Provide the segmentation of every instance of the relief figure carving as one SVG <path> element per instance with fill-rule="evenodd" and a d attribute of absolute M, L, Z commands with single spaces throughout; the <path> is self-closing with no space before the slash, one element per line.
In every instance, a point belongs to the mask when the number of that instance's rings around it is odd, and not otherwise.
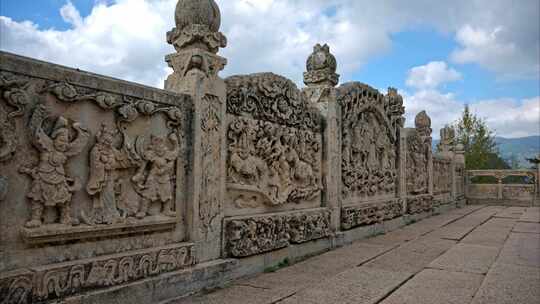
<path fill-rule="evenodd" d="M 228 178 L 229 188 L 248 191 L 262 196 L 264 203 L 271 206 L 281 205 L 292 202 L 297 203 L 314 200 L 320 193 L 322 188 L 320 177 L 320 141 L 315 133 L 243 117 L 235 117 L 229 126 L 228 136 L 229 142 Z M 245 198 L 241 194 L 238 198 Z"/>
<path fill-rule="evenodd" d="M 341 86 L 338 90 L 338 100 L 343 107 L 342 146 L 342 170 L 343 192 L 346 197 L 365 197 L 390 196 L 395 195 L 397 187 L 397 167 L 398 147 L 397 143 L 398 131 L 403 121 L 403 100 L 395 89 L 389 88 L 389 93 L 385 96 L 369 86 L 359 83 L 351 83 Z"/>
<path fill-rule="evenodd" d="M 179 155 L 179 141 L 176 134 L 172 133 L 167 137 L 172 145 L 172 149 L 168 147 L 167 138 L 152 135 L 150 139 L 150 145 L 140 148 L 143 144 L 139 145 L 139 152 L 143 160 L 140 164 L 137 173 L 133 176 L 132 180 L 135 184 L 137 190 L 141 197 L 140 210 L 135 216 L 140 219 L 146 217 L 151 203 L 159 203 L 161 206 L 161 213 L 170 217 L 175 217 L 176 213 L 173 209 L 173 188 L 172 184 L 175 171 L 176 160 Z"/>
<path fill-rule="evenodd" d="M 133 151 L 130 150 L 130 145 L 126 143 L 124 134 L 124 144 L 120 149 L 116 148 L 114 144 L 116 132 L 111 130 L 104 124 L 101 129 L 96 138 L 96 143 L 90 153 L 90 174 L 86 189 L 87 193 L 91 196 L 93 201 L 92 216 L 88 217 L 83 214 L 84 221 L 88 224 L 109 224 L 118 223 L 124 221 L 126 214 L 121 214 L 121 210 L 118 205 L 119 196 L 118 191 L 119 184 L 117 170 L 129 168 L 133 166 Z"/>
<path fill-rule="evenodd" d="M 33 167 L 22 167 L 20 171 L 28 175 L 33 179 L 31 189 L 27 196 L 31 202 L 31 219 L 24 225 L 28 228 L 34 228 L 42 226 L 42 216 L 45 207 L 54 207 L 59 209 L 60 215 L 58 222 L 67 225 L 76 224 L 76 220 L 72 220 L 71 213 L 71 202 L 72 194 L 80 189 L 80 182 L 77 178 L 73 178 L 68 175 L 65 169 L 66 164 L 70 158 L 81 153 L 88 141 L 90 133 L 77 122 L 71 124 L 77 135 L 74 140 L 70 139 L 71 134 L 69 121 L 63 117 L 57 118 L 51 133 L 47 134 L 43 128 L 43 120 L 38 118 L 36 128 L 33 132 L 33 144 L 39 152 L 39 162 L 37 166 Z M 44 111 L 39 105 L 38 108 L 34 113 Z"/>

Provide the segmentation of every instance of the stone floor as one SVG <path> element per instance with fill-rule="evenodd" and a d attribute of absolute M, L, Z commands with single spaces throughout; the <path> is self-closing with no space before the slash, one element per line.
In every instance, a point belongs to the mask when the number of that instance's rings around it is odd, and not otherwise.
<path fill-rule="evenodd" d="M 265 273 L 253 278 L 238 281 L 225 288 L 201 295 L 175 300 L 170 304 L 216 304 L 220 303 L 235 304 L 328 304 L 333 303 L 346 304 L 350 303 L 361 304 L 375 303 L 386 304 L 504 304 L 540 304 L 540 207 L 467 206 L 416 223 L 386 234 L 357 242 L 349 246 L 332 251 L 271 273 Z"/>

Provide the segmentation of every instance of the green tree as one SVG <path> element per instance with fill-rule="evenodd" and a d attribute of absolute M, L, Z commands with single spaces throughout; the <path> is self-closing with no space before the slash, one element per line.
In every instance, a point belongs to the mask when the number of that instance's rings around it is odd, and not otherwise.
<path fill-rule="evenodd" d="M 494 137 L 494 133 L 489 128 L 484 120 L 471 113 L 469 106 L 466 105 L 460 119 L 455 122 L 456 138 L 457 142 L 463 145 L 465 152 L 465 165 L 467 170 L 492 169 L 508 169 L 511 167 L 500 157 Z"/>
<path fill-rule="evenodd" d="M 531 169 L 537 169 L 540 165 L 540 153 L 534 158 L 527 158 L 527 160 L 531 165 Z"/>

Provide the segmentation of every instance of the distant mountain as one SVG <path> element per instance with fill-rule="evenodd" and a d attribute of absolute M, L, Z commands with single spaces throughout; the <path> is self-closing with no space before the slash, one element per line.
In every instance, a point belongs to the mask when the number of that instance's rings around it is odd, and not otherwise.
<path fill-rule="evenodd" d="M 533 158 L 540 153 L 540 136 L 532 136 L 528 137 L 518 138 L 513 138 L 509 139 L 501 137 L 496 137 L 495 140 L 498 145 L 499 150 L 502 158 L 508 160 L 515 156 L 521 168 L 528 168 L 532 165 L 525 159 L 529 158 Z"/>
<path fill-rule="evenodd" d="M 495 137 L 495 142 L 497 143 L 500 153 L 501 157 L 509 162 L 512 157 L 515 156 L 519 164 L 519 168 L 528 168 L 532 165 L 525 159 L 529 158 L 533 158 L 540 153 L 540 136 L 528 136 L 530 137 L 515 138 L 511 138 Z M 433 140 L 433 148 L 436 152 L 436 147 L 440 140 Z"/>

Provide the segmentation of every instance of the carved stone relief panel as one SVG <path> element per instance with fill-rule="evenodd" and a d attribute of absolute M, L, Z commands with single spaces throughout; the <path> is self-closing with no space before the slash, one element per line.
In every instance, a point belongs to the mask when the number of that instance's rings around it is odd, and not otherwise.
<path fill-rule="evenodd" d="M 428 146 L 429 142 L 423 138 L 417 133 L 415 133 L 407 137 L 407 153 L 406 170 L 407 192 L 413 195 L 428 193 L 429 172 L 428 171 L 429 157 L 430 149 Z"/>
<path fill-rule="evenodd" d="M 452 181 L 451 162 L 448 160 L 439 159 L 435 159 L 433 163 L 434 192 L 435 194 L 448 193 L 452 191 Z"/>
<path fill-rule="evenodd" d="M 314 107 L 308 104 L 307 99 L 291 80 L 281 76 L 271 73 L 261 73 L 252 75 L 232 76 L 226 79 L 227 87 L 227 112 L 230 114 L 249 117 L 291 127 L 310 130 L 314 132 L 320 132 L 322 127 L 321 122 L 321 116 L 318 110 Z"/>
<path fill-rule="evenodd" d="M 24 113 L 25 108 L 30 102 L 27 90 L 29 86 L 29 79 L 27 78 L 9 73 L 3 72 L 0 75 L 0 164 L 12 160 L 19 146 L 19 141 L 17 131 L 17 122 Z M 9 188 L 9 181 L 4 172 L 0 172 L 0 202 L 6 198 Z"/>
<path fill-rule="evenodd" d="M 358 226 L 371 225 L 371 224 L 380 223 L 399 217 L 403 215 L 403 204 L 402 200 L 394 200 L 389 202 L 379 203 L 375 203 L 358 206 L 352 206 L 343 208 L 341 214 L 341 226 L 343 230 L 348 230 Z"/>
<path fill-rule="evenodd" d="M 225 221 L 225 244 L 227 254 L 232 257 L 245 257 L 270 251 L 286 247 L 292 243 L 301 243 L 317 239 L 326 237 L 330 235 L 330 213 L 326 210 L 312 210 L 299 212 L 236 218 L 230 218 Z"/>
<path fill-rule="evenodd" d="M 193 244 L 182 243 L 174 245 L 100 257 L 32 268 L 27 272 L 16 272 L 0 279 L 0 295 L 1 303 L 38 303 L 77 294 L 89 289 L 95 289 L 117 286 L 169 272 L 175 271 L 196 264 Z"/>
<path fill-rule="evenodd" d="M 342 106 L 342 168 L 343 194 L 346 199 L 356 198 L 367 199 L 378 197 L 395 197 L 397 189 L 398 177 L 397 173 L 398 153 L 398 133 L 403 123 L 403 101 L 395 89 L 389 89 L 389 93 L 385 96 L 369 86 L 358 83 L 350 83 L 339 88 L 338 99 Z"/>
<path fill-rule="evenodd" d="M 419 196 L 411 197 L 407 199 L 407 214 L 416 214 L 425 212 L 429 212 L 433 211 L 435 205 L 434 197 L 431 195 L 421 195 Z"/>
<path fill-rule="evenodd" d="M 210 95 L 206 95 L 202 100 L 204 107 L 203 115 L 201 123 L 201 131 L 205 133 L 202 144 L 202 166 L 203 174 L 202 189 L 199 200 L 199 214 L 200 224 L 199 228 L 202 234 L 207 240 L 211 232 L 217 231 L 221 223 L 221 219 L 217 217 L 221 214 L 222 204 L 220 197 L 221 185 L 218 174 L 212 173 L 217 170 L 222 170 L 221 165 L 223 161 L 220 147 L 223 140 L 220 126 L 223 119 L 221 112 L 222 103 L 217 96 Z"/>
<path fill-rule="evenodd" d="M 1 78 L 2 102 L 0 106 L 0 136 L 2 161 L 10 160 L 17 147 L 23 147 L 16 170 L 8 169 L 6 173 L 22 182 L 9 201 L 23 201 L 22 195 L 28 204 L 28 219 L 24 223 L 22 219 L 16 220 L 23 225 L 22 232 L 24 239 L 30 243 L 57 241 L 94 237 L 104 230 L 114 234 L 122 232 L 125 228 L 132 233 L 155 230 L 146 226 L 158 225 L 160 230 L 173 227 L 179 215 L 177 208 L 178 174 L 184 174 L 184 165 L 178 162 L 184 154 L 184 130 L 189 114 L 183 103 L 167 104 L 88 88 L 67 83 L 28 77 L 23 78 L 2 72 Z M 7 187 L 10 183 L 6 176 L 0 176 L 0 198 L 10 197 Z M 19 124 L 19 131 L 13 118 L 26 113 Z"/>
<path fill-rule="evenodd" d="M 320 134 L 305 130 L 288 127 L 269 122 L 231 115 L 227 136 L 228 140 L 227 182 L 229 190 L 233 196 L 234 203 L 237 208 L 253 208 L 263 206 L 278 206 L 290 203 L 299 203 L 307 201 L 319 201 L 322 188 L 321 181 L 321 138 Z"/>

